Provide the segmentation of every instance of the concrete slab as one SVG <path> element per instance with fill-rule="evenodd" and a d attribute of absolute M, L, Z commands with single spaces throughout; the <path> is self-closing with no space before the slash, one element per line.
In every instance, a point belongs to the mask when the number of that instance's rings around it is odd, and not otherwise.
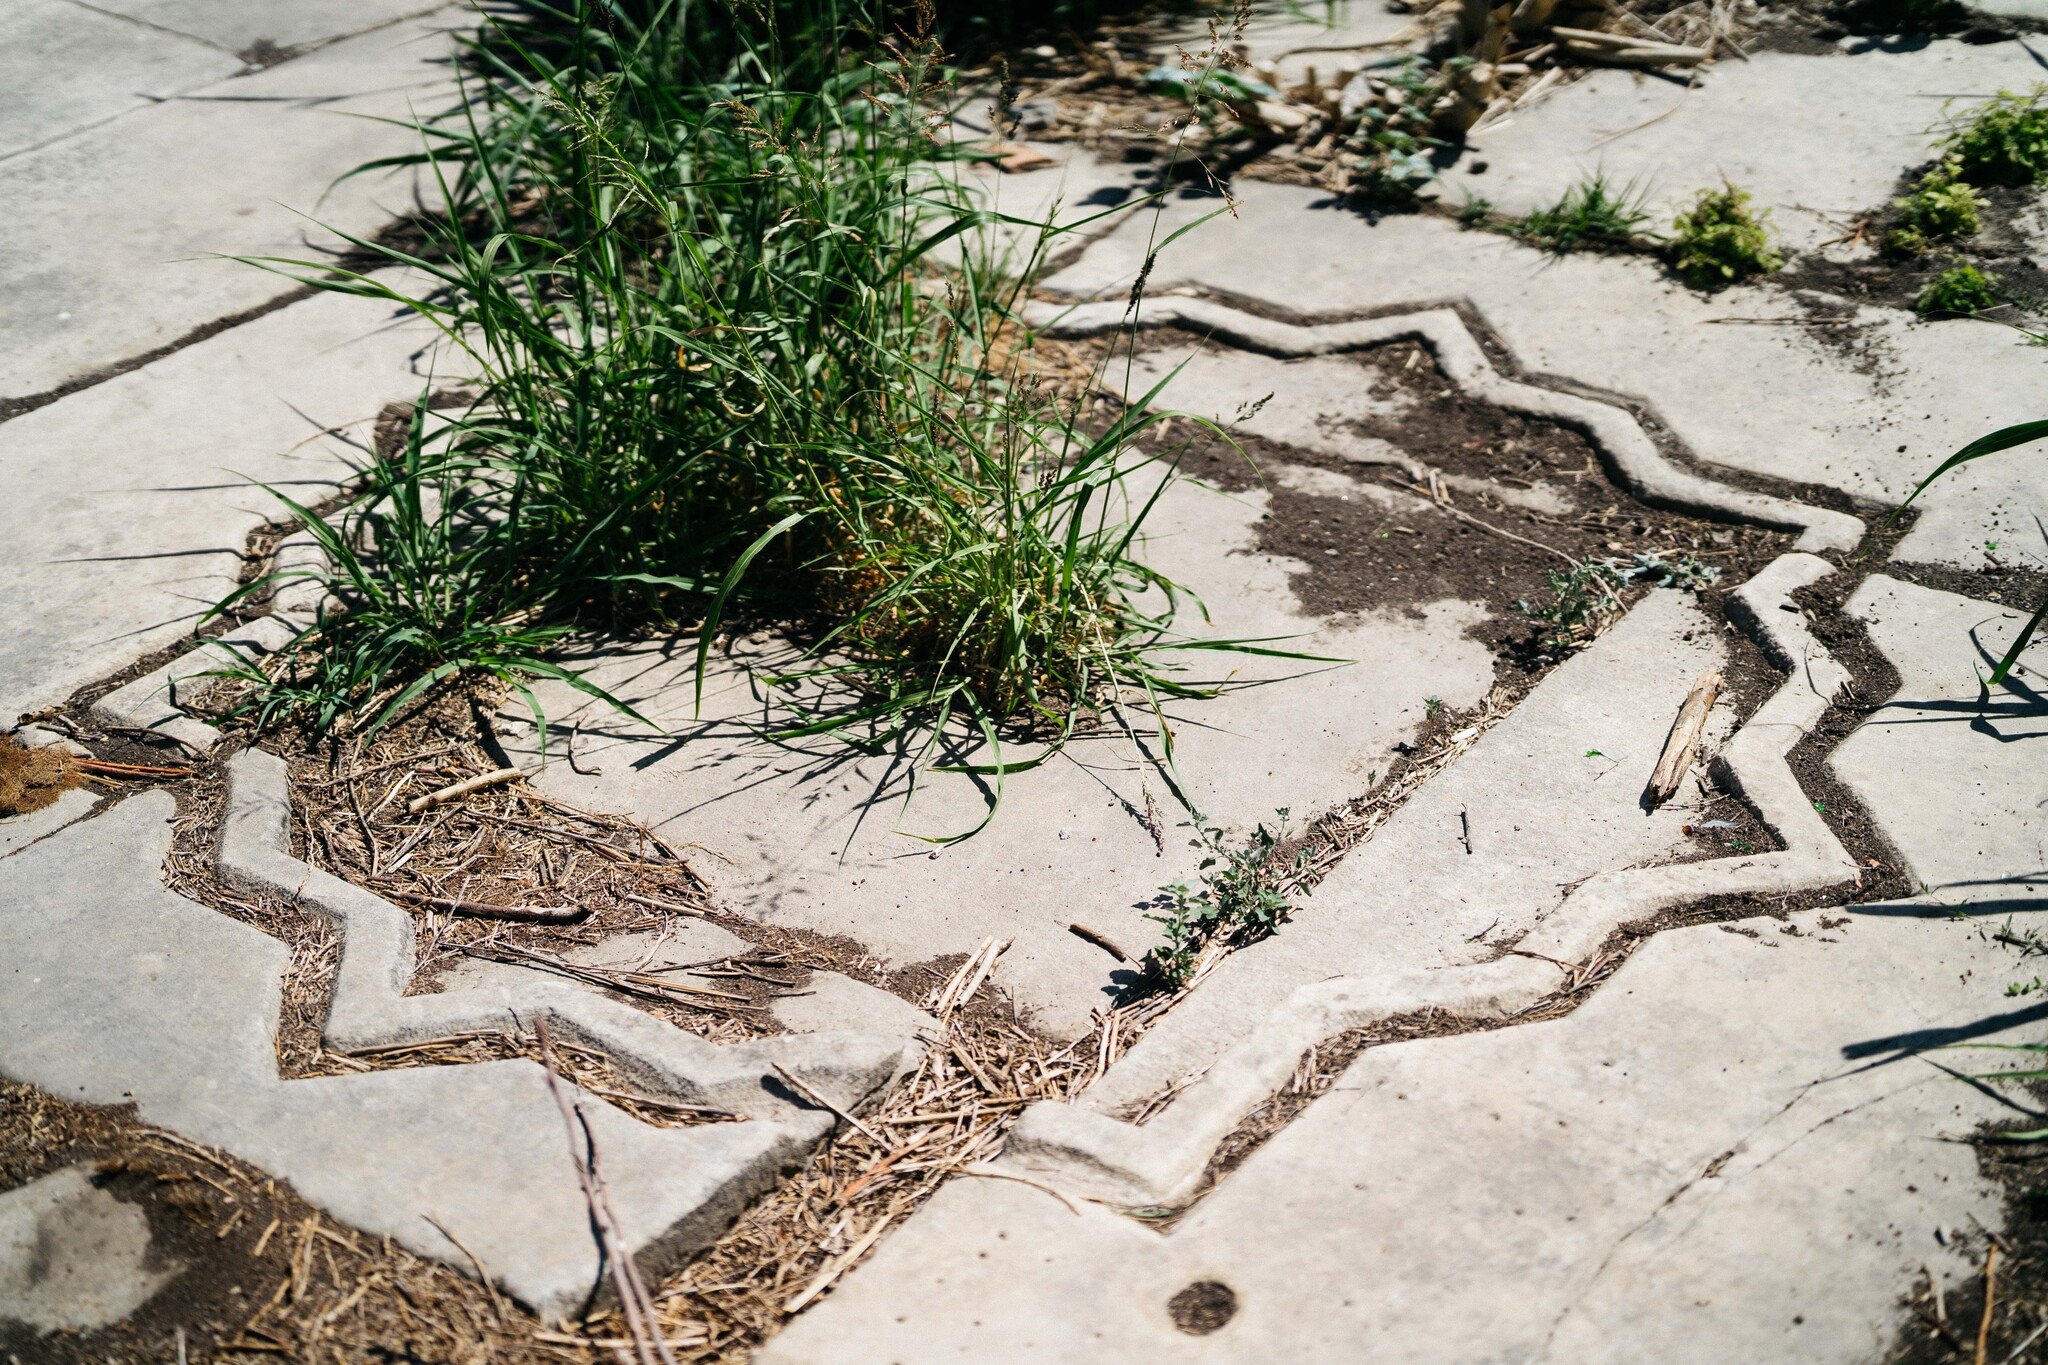
<path fill-rule="evenodd" d="M 0 161 L 65 135 L 237 74 L 244 64 L 233 55 L 181 35 L 159 31 L 64 0 L 17 0 L 0 12 Z"/>
<path fill-rule="evenodd" d="M 741 643 L 707 682 L 702 720 L 692 714 L 694 644 L 685 640 L 607 649 L 591 677 L 672 733 L 650 737 L 563 687 L 543 689 L 559 744 L 579 716 L 578 766 L 602 765 L 604 776 L 579 776 L 557 755 L 536 783 L 549 792 L 594 808 L 629 811 L 667 835 L 710 851 L 695 862 L 728 905 L 751 915 L 856 938 L 876 957 L 897 965 L 975 950 L 986 937 L 1016 939 L 995 976 L 1036 1026 L 1065 1037 L 1081 1035 L 1131 970 L 1068 930 L 1079 921 L 1140 955 L 1157 932 L 1143 916 L 1158 887 L 1196 868 L 1151 724 L 1137 734 L 1079 739 L 1055 762 L 1009 780 L 995 821 L 970 840 L 944 847 L 918 837 L 962 834 L 983 818 L 990 793 L 977 779 L 925 772 L 912 798 L 910 756 L 864 757 L 837 742 L 782 746 L 757 737 L 766 697 L 744 669 L 772 670 L 792 660 L 768 640 Z M 1179 774 L 1196 805 L 1217 823 L 1243 830 L 1285 806 L 1298 818 L 1359 793 L 1422 719 L 1425 696 L 1466 707 L 1484 695 L 1493 673 L 1487 650 L 1463 636 L 1479 609 L 1456 601 L 1354 619 L 1320 619 L 1303 614 L 1287 581 L 1299 564 L 1254 550 L 1265 494 L 1231 498 L 1187 485 L 1169 492 L 1150 526 L 1148 562 L 1202 594 L 1214 623 L 1186 625 L 1210 636 L 1291 637 L 1287 647 L 1353 661 L 1340 667 L 1212 654 L 1191 657 L 1188 678 L 1256 684 L 1212 700 L 1166 703 Z M 1160 812 L 1160 840 L 1145 825 L 1148 806 Z"/>
<path fill-rule="evenodd" d="M 9 629 L 0 640 L 0 715 L 8 719 L 59 702 L 76 689 L 187 633 L 211 605 L 234 588 L 248 531 L 283 514 L 275 499 L 252 481 L 268 483 L 301 503 L 320 501 L 363 460 L 375 415 L 387 401 L 417 399 L 432 363 L 413 359 L 435 334 L 418 319 L 396 320 L 385 306 L 337 295 L 317 295 L 153 363 L 0 425 L 0 544 L 0 599 L 10 603 Z"/>
<path fill-rule="evenodd" d="M 1920 1058 L 1915 1050 L 1956 1036 L 2007 1037 L 1995 983 L 2007 955 L 1936 908 L 1921 906 L 1822 930 L 1817 912 L 1793 916 L 1796 937 L 1770 924 L 1760 940 L 1706 926 L 1657 936 L 1578 1012 L 1560 1021 L 1369 1049 L 1305 1115 L 1266 1144 L 1166 1236 L 1091 1204 L 1076 1214 L 1046 1192 L 1004 1181 L 955 1181 L 817 1307 L 756 1356 L 765 1365 L 910 1365 L 951 1360 L 1060 1362 L 1425 1360 L 1453 1365 L 1501 1362 L 1863 1362 L 1881 1354 L 1905 1313 L 1900 1293 L 1924 1263 L 1954 1282 L 1973 1267 L 1937 1230 L 2000 1223 L 2000 1201 L 1959 1136 L 2007 1111 Z M 1169 1301 L 1204 1281 L 1226 1286 L 1236 1312 L 1203 1336 L 1175 1326 Z"/>
<path fill-rule="evenodd" d="M 1106 1114 L 1200 1073 L 1305 983 L 1347 975 L 1454 966 L 1495 957 L 1491 942 L 1510 943 L 1563 903 L 1569 889 L 1598 873 L 1654 861 L 1686 840 L 1680 827 L 1694 816 L 1683 798 L 1646 815 L 1639 800 L 1677 709 L 1698 675 L 1726 658 L 1720 635 L 1687 593 L 1655 591 L 1596 643 L 1549 674 L 1517 708 L 1423 787 L 1362 846 L 1350 852 L 1300 906 L 1292 922 L 1275 936 L 1231 955 L 1149 1032 L 1081 1100 L 1082 1107 Z M 1733 726 L 1726 708 L 1716 711 L 1709 742 L 1716 747 Z"/>
<path fill-rule="evenodd" d="M 168 793 L 147 793 L 0 862 L 0 1073 L 80 1103 L 134 1104 L 139 1117 L 202 1144 L 219 1146 L 272 1173 L 343 1221 L 466 1269 L 468 1259 L 427 1220 L 431 1214 L 473 1250 L 507 1291 L 549 1316 L 572 1311 L 597 1282 L 598 1259 L 561 1119 L 537 1065 L 501 1062 L 280 1080 L 274 1041 L 288 949 L 275 938 L 172 894 L 158 880 L 174 805 Z M 606 1162 L 606 1177 L 630 1242 L 651 1273 L 714 1238 L 738 1211 L 821 1136 L 831 1119 L 811 1114 L 671 1130 L 650 1128 L 587 1096 L 585 1106 Z"/>
<path fill-rule="evenodd" d="M 50 805 L 26 814 L 0 819 L 0 858 L 6 857 L 82 818 L 93 809 L 99 799 L 95 794 L 82 788 L 75 788 L 64 792 Z"/>
<path fill-rule="evenodd" d="M 323 236 L 307 216 L 360 234 L 375 230 L 412 201 L 410 179 L 372 176 L 334 185 L 335 177 L 370 159 L 417 149 L 417 137 L 384 121 L 429 115 L 452 99 L 444 29 L 467 11 L 453 8 L 334 44 L 304 58 L 191 92 L 0 162 L 0 201 L 11 205 L 13 247 L 0 262 L 0 398 L 43 394 L 179 341 L 198 329 L 281 298 L 292 286 L 276 275 L 213 257 L 224 254 L 309 257 Z"/>
<path fill-rule="evenodd" d="M 1666 423 L 1699 459 L 1751 473 L 1829 486 L 1891 506 L 1948 454 L 1998 426 L 2034 419 L 2039 353 L 2011 329 L 1962 323 L 1923 323 L 1898 310 L 1862 308 L 1841 328 L 1803 327 L 1799 302 L 1770 283 L 1702 295 L 1683 287 L 1652 260 L 1581 255 L 1556 258 L 1492 234 L 1469 232 L 1429 215 L 1392 215 L 1374 222 L 1336 206 L 1320 191 L 1244 180 L 1237 212 L 1206 223 L 1162 253 L 1150 277 L 1150 290 L 1234 295 L 1304 319 L 1337 318 L 1463 300 L 1495 331 L 1523 370 L 1638 401 Z M 2048 462 L 1980 460 L 1921 500 L 1922 517 L 1895 553 L 1900 560 L 1981 566 L 1984 540 L 2033 544 L 2032 512 L 2048 501 Z M 1117 228 L 1047 284 L 1067 297 L 1121 299 L 1144 261 L 1153 224 L 1148 215 Z M 1213 199 L 1192 196 L 1171 201 L 1158 224 L 1160 236 L 1214 209 Z"/>
<path fill-rule="evenodd" d="M 433 12 L 443 6 L 430 0 L 294 0 L 287 5 L 263 0 L 93 0 L 97 8 L 154 27 L 194 37 L 266 66 L 296 51 Z"/>
<path fill-rule="evenodd" d="M 1652 212 L 1651 230 L 1669 233 L 1673 217 L 1703 190 L 1729 180 L 1750 190 L 1784 244 L 1804 252 L 1843 235 L 1842 225 L 1889 204 L 1902 173 L 1932 158 L 1930 130 L 1951 98 L 1961 105 L 2005 90 L 2030 90 L 2043 74 L 2025 43 L 1974 44 L 1941 38 L 1919 46 L 1876 46 L 1852 55 L 1813 56 L 1759 51 L 1747 61 L 1723 60 L 1686 85 L 1616 68 L 1592 72 L 1474 139 L 1472 151 L 1440 179 L 1448 203 L 1485 196 L 1503 213 L 1518 215 L 1555 203 L 1567 190 L 1598 171 L 1616 185 L 1634 185 Z"/>
<path fill-rule="evenodd" d="M 89 1330 L 111 1325 L 136 1311 L 183 1268 L 151 1254 L 151 1233 L 145 1212 L 93 1184 L 89 1166 L 77 1165 L 61 1169 L 0 1194 L 0 1323 L 22 1323 L 41 1332 Z"/>
<path fill-rule="evenodd" d="M 2048 739 L 2048 703 L 2034 687 L 2048 661 L 2048 642 L 2031 644 L 2020 665 L 2027 673 L 1987 696 L 1981 684 L 2004 655 L 2026 614 L 1873 574 L 1854 593 L 1847 609 L 1868 626 L 1870 638 L 1901 675 L 1900 690 L 1837 749 L 1831 760 L 1837 775 L 1854 788 L 1870 815 L 1925 890 L 1943 900 L 2040 910 L 2048 893 L 2048 818 L 2039 781 L 2039 756 Z"/>

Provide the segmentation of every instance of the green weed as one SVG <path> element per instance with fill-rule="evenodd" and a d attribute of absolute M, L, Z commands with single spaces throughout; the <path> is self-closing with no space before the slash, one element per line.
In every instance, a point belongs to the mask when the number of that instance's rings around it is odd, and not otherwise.
<path fill-rule="evenodd" d="M 1749 210 L 1750 193 L 1731 184 L 1719 190 L 1702 190 L 1692 209 L 1675 219 L 1674 264 L 1681 276 L 1698 289 L 1727 284 L 1753 275 L 1778 271 L 1783 265 L 1783 256 L 1772 246 L 1761 216 Z"/>
<path fill-rule="evenodd" d="M 1529 213 L 1519 224 L 1515 233 L 1530 242 L 1558 255 L 1580 249 L 1630 246 L 1649 217 L 1641 196 L 1632 185 L 1616 189 L 1601 173 L 1569 189 L 1554 206 Z"/>
<path fill-rule="evenodd" d="M 2025 95 L 2002 91 L 1966 118 L 1951 119 L 1940 146 L 1944 156 L 1957 161 L 1962 177 L 1975 184 L 2026 185 L 2048 181 L 2048 85 L 2042 85 Z"/>
<path fill-rule="evenodd" d="M 1997 305 L 2001 300 L 1999 277 L 1984 273 L 1972 265 L 1958 263 L 1944 270 L 1922 290 L 1915 301 L 1915 310 L 1924 315 L 1966 315 L 1981 312 Z"/>
<path fill-rule="evenodd" d="M 1954 157 L 1946 157 L 1922 178 L 1910 196 L 1895 202 L 1901 213 L 1899 223 L 1883 239 L 1886 249 L 1896 255 L 1918 255 L 1934 242 L 1950 241 L 1979 232 L 1981 225 L 1982 194 L 1962 180 L 1962 163 Z"/>
<path fill-rule="evenodd" d="M 1206 850 L 1196 880 L 1182 879 L 1161 888 L 1162 909 L 1146 917 L 1162 926 L 1165 940 L 1150 950 L 1144 964 L 1154 978 L 1171 989 L 1187 985 L 1227 950 L 1269 935 L 1287 919 L 1290 909 L 1283 889 L 1302 868 L 1302 855 L 1298 852 L 1290 859 L 1282 855 L 1287 809 L 1276 811 L 1280 824 L 1272 828 L 1261 822 L 1243 846 L 1227 847 L 1222 829 L 1209 825 L 1199 813 L 1194 814 L 1195 847 Z"/>
<path fill-rule="evenodd" d="M 1579 561 L 1566 570 L 1546 570 L 1546 584 L 1553 600 L 1541 607 L 1524 600 L 1516 605 L 1525 616 L 1545 628 L 1541 646 L 1552 651 L 1574 650 L 1587 646 L 1622 609 L 1618 588 L 1634 583 L 1697 590 L 1715 581 L 1721 571 L 1686 554 L 1667 560 L 1653 553 L 1637 553 L 1627 563 L 1617 559 Z"/>

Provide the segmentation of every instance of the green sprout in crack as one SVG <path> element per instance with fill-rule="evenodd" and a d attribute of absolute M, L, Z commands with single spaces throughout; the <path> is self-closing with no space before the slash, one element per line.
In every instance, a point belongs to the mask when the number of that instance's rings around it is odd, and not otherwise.
<path fill-rule="evenodd" d="M 1966 118 L 1952 119 L 1940 146 L 1946 157 L 1957 161 L 1961 176 L 1974 184 L 2027 185 L 2048 181 L 2048 85 L 2038 85 L 2025 96 L 2002 90 Z"/>
<path fill-rule="evenodd" d="M 1925 287 L 1915 301 L 1915 310 L 1924 316 L 1945 315 L 1969 316 L 1993 308 L 2003 301 L 2000 278 L 1965 263 L 1958 263 L 1945 270 Z"/>
<path fill-rule="evenodd" d="M 1726 285 L 1754 275 L 1776 272 L 1783 266 L 1783 257 L 1772 245 L 1762 219 L 1768 215 L 1750 211 L 1750 193 L 1729 183 L 1718 190 L 1702 190 L 1692 208 L 1675 219 L 1674 267 L 1689 284 L 1701 289 Z"/>
<path fill-rule="evenodd" d="M 1525 600 L 1516 602 L 1519 610 L 1531 620 L 1547 628 L 1541 643 L 1550 651 L 1574 650 L 1586 646 L 1621 611 L 1619 588 L 1636 583 L 1697 591 L 1716 580 L 1721 571 L 1687 554 L 1667 559 L 1653 552 L 1634 554 L 1627 562 L 1617 559 L 1580 561 L 1567 570 L 1546 570 L 1546 584 L 1553 600 L 1546 606 L 1536 606 Z"/>
<path fill-rule="evenodd" d="M 1598 173 L 1566 191 L 1555 205 L 1528 214 L 1516 228 L 1516 235 L 1557 255 L 1588 248 L 1630 247 L 1649 216 L 1641 196 L 1633 183 L 1617 188 L 1602 173 Z"/>
<path fill-rule="evenodd" d="M 1916 256 L 1926 251 L 1930 245 L 1976 234 L 1981 227 L 1982 194 L 1962 179 L 1962 165 L 1955 157 L 1947 157 L 1925 174 L 1909 197 L 1895 202 L 1901 213 L 1899 223 L 1884 237 L 1885 250 L 1896 256 Z"/>
<path fill-rule="evenodd" d="M 1442 709 L 1444 704 L 1441 698 L 1436 696 L 1427 696 L 1424 700 L 1425 717 L 1434 718 Z"/>
<path fill-rule="evenodd" d="M 1161 888 L 1157 912 L 1146 917 L 1164 927 L 1163 941 L 1149 951 L 1144 964 L 1153 977 L 1169 988 L 1185 987 L 1200 971 L 1204 963 L 1227 950 L 1269 935 L 1287 919 L 1290 909 L 1284 888 L 1300 874 L 1305 856 L 1297 850 L 1291 857 L 1284 854 L 1286 808 L 1276 811 L 1279 825 L 1258 824 L 1250 838 L 1238 848 L 1227 847 L 1223 829 L 1209 824 L 1198 812 L 1191 819 L 1197 835 L 1191 845 L 1206 851 L 1194 879 L 1182 878 Z"/>

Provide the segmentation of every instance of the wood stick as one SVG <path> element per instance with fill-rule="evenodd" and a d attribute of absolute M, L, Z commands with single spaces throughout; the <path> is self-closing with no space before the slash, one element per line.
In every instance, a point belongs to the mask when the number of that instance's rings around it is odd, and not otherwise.
<path fill-rule="evenodd" d="M 1681 707 L 1670 731 L 1660 759 L 1652 775 L 1645 793 L 1651 804 L 1661 804 L 1675 793 L 1694 762 L 1709 714 L 1724 685 L 1724 677 L 1719 669 L 1710 669 L 1697 680 Z"/>
<path fill-rule="evenodd" d="M 1119 961 L 1124 962 L 1136 961 L 1127 952 L 1107 936 L 1078 922 L 1069 924 L 1070 933 L 1108 952 Z"/>
<path fill-rule="evenodd" d="M 1992 1325 L 1995 1302 L 1995 1277 L 1999 1247 L 1997 1241 L 1992 1241 L 1987 1248 L 1984 1271 L 1985 1285 L 1984 1302 L 1975 1344 L 1974 1365 L 1986 1365 L 1990 1329 Z"/>
<path fill-rule="evenodd" d="M 886 1150 L 890 1144 L 879 1133 L 848 1111 L 813 1089 L 797 1078 L 779 1063 L 770 1063 L 777 1075 L 804 1099 L 836 1115 L 879 1146 Z"/>
<path fill-rule="evenodd" d="M 430 808 L 451 802 L 478 791 L 524 778 L 526 774 L 519 768 L 503 768 L 463 780 L 415 798 L 407 803 L 408 814 L 418 814 Z"/>
<path fill-rule="evenodd" d="M 383 891 L 378 893 L 390 899 L 421 905 L 455 914 L 512 921 L 552 923 L 576 919 L 588 913 L 580 906 L 552 907 L 517 907 L 439 897 L 404 891 Z"/>

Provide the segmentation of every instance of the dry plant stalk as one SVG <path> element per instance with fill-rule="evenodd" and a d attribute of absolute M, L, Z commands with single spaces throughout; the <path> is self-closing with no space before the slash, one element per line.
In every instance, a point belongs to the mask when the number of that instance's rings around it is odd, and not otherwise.
<path fill-rule="evenodd" d="M 1710 712 L 1724 685 L 1724 676 L 1719 669 L 1710 669 L 1697 680 L 1682 704 L 1646 790 L 1646 797 L 1653 804 L 1662 803 L 1675 793 L 1694 763 Z"/>

